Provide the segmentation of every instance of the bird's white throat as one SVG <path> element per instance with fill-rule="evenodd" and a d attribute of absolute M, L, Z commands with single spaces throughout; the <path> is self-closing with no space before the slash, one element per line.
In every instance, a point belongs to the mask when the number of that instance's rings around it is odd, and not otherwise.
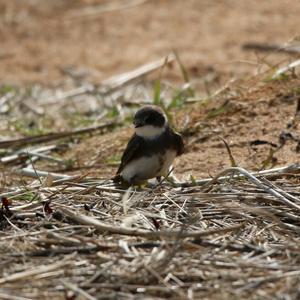
<path fill-rule="evenodd" d="M 151 125 L 143 125 L 145 126 L 135 128 L 135 134 L 141 137 L 151 139 L 156 137 L 160 135 L 164 132 L 166 128 L 165 126 L 161 127 L 159 127 Z"/>

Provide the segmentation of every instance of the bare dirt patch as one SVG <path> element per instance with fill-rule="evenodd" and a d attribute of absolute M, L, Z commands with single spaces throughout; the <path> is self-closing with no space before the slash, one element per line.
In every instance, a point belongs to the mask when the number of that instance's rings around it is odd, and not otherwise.
<path fill-rule="evenodd" d="M 300 8 L 294 1 L 272 1 L 272 5 L 259 1 L 121 1 L 80 0 L 72 1 L 0 1 L 0 111 L 0 246 L 2 257 L 0 264 L 0 298 L 22 297 L 26 299 L 167 299 L 241 299 L 282 298 L 299 299 L 299 195 L 299 133 L 300 84 L 299 75 L 293 70 L 274 78 L 277 67 L 296 59 L 297 54 L 244 51 L 242 45 L 250 41 L 282 44 L 298 36 Z M 126 192 L 113 185 L 109 180 L 114 175 L 126 144 L 132 133 L 131 116 L 140 105 L 152 102 L 161 70 L 113 88 L 101 85 L 105 79 L 166 56 L 172 49 L 176 49 L 189 76 L 185 81 L 177 60 L 162 71 L 159 104 L 165 106 L 171 123 L 185 138 L 186 151 L 175 163 L 175 174 L 183 182 L 175 186 L 165 181 L 161 186 L 134 188 Z M 229 176 L 213 183 L 200 181 L 225 170 Z M 225 143 L 228 147 L 239 169 L 230 169 L 233 165 Z M 265 170 L 264 176 L 250 174 L 246 172 Z M 47 177 L 42 171 L 58 173 Z"/>
<path fill-rule="evenodd" d="M 166 56 L 173 48 L 177 49 L 188 68 L 195 71 L 212 66 L 219 72 L 225 71 L 237 76 L 257 69 L 257 59 L 255 54 L 241 51 L 242 44 L 251 41 L 271 43 L 285 43 L 298 35 L 298 18 L 300 7 L 293 1 L 272 0 L 272 5 L 257 0 L 249 2 L 242 1 L 187 1 L 183 4 L 180 0 L 147 1 L 142 5 L 126 9 L 96 13 L 99 8 L 116 7 L 133 1 L 70 1 L 48 1 L 42 4 L 35 0 L 25 2 L 1 0 L 0 5 L 0 35 L 1 45 L 0 58 L 1 66 L 0 75 L 1 81 L 16 83 L 34 83 L 39 82 L 49 86 L 67 77 L 65 70 L 71 66 L 78 70 L 89 74 L 89 81 L 98 82 L 114 74 L 121 73 L 153 60 Z M 86 14 L 88 9 L 96 12 L 92 15 Z"/>
<path fill-rule="evenodd" d="M 266 83 L 261 86 L 243 86 L 242 92 L 237 96 L 230 96 L 239 92 L 238 84 L 228 92 L 229 96 L 224 95 L 205 104 L 201 103 L 193 104 L 181 111 L 173 112 L 177 120 L 177 128 L 184 133 L 184 124 L 188 118 L 191 132 L 187 132 L 185 137 L 186 149 L 185 154 L 176 161 L 176 172 L 181 178 L 186 180 L 192 175 L 197 178 L 208 177 L 214 175 L 231 164 L 226 148 L 220 137 L 224 138 L 229 145 L 237 164 L 247 169 L 257 170 L 290 164 L 299 161 L 299 129 L 297 124 L 290 126 L 296 112 L 296 107 L 299 100 L 299 95 L 296 91 L 299 85 L 299 80 L 289 80 L 288 83 L 284 81 Z M 125 145 L 133 131 L 129 128 L 116 131 L 114 134 L 109 133 L 101 137 L 96 136 L 86 139 L 74 148 L 70 158 L 74 159 L 78 158 L 81 166 L 96 164 L 101 164 L 101 175 L 108 174 L 112 176 L 115 169 L 105 164 L 114 157 L 120 157 Z M 88 170 L 95 176 L 99 171 L 98 167 Z"/>

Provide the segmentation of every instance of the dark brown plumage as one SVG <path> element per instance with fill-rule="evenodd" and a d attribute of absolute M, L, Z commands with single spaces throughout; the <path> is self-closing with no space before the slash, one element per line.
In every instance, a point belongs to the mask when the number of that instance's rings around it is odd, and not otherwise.
<path fill-rule="evenodd" d="M 165 163 L 168 158 L 169 153 L 173 153 L 170 163 L 171 164 L 174 158 L 182 154 L 184 150 L 184 144 L 180 135 L 170 128 L 167 122 L 166 116 L 160 108 L 153 106 L 145 106 L 138 111 L 135 116 L 133 122 L 136 128 L 136 133 L 131 138 L 122 156 L 120 165 L 114 178 L 114 182 L 119 182 L 126 181 L 132 184 L 139 181 L 161 176 L 166 174 L 161 174 L 168 165 L 165 167 Z M 137 134 L 140 133 L 139 128 L 147 128 L 147 125 L 153 131 L 157 130 L 158 134 L 154 136 L 144 136 Z M 141 162 L 141 160 L 145 160 L 145 164 L 140 163 L 135 171 L 134 170 L 134 162 Z M 133 171 L 128 171 L 124 172 L 124 169 L 129 166 L 133 169 Z M 132 174 L 132 177 L 130 177 L 127 173 Z"/>

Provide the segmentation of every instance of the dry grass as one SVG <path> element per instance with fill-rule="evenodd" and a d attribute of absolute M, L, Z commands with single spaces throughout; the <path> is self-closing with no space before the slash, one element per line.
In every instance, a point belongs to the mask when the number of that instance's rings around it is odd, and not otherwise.
<path fill-rule="evenodd" d="M 300 239 L 300 191 L 299 180 L 300 166 L 290 158 L 290 165 L 254 173 L 238 167 L 226 168 L 213 179 L 192 179 L 174 186 L 166 182 L 160 185 L 122 190 L 112 185 L 106 172 L 105 181 L 87 173 L 88 166 L 97 169 L 96 164 L 83 166 L 65 158 L 65 152 L 73 153 L 76 143 L 88 151 L 92 144 L 86 144 L 85 135 L 95 132 L 106 132 L 105 144 L 98 136 L 99 144 L 92 146 L 102 155 L 107 153 L 111 155 L 118 146 L 110 127 L 126 121 L 133 107 L 143 103 L 138 99 L 151 99 L 151 90 L 148 83 L 140 81 L 140 73 L 136 78 L 121 82 L 121 88 L 113 84 L 105 89 L 77 87 L 70 92 L 34 90 L 28 95 L 11 88 L 3 93 L 1 100 L 6 106 L 1 123 L 1 134 L 9 137 L 0 142 L 3 147 L 1 154 L 1 187 L 2 207 L 0 211 L 0 247 L 2 255 L 0 277 L 0 299 L 160 299 L 164 298 L 181 299 L 298 299 L 300 294 Z M 228 116 L 218 108 L 227 97 L 240 101 L 244 97 L 239 84 L 227 86 L 211 98 L 206 99 L 216 115 L 213 122 L 217 123 L 218 114 Z M 167 106 L 172 104 L 172 87 L 162 85 L 162 99 L 170 100 L 160 104 Z M 200 138 L 192 134 L 198 130 L 192 121 L 182 130 L 192 136 L 190 145 Z M 181 104 L 199 101 L 182 90 Z M 257 86 L 262 85 L 261 79 L 257 77 L 242 85 Z M 295 81 L 285 78 L 285 92 L 295 87 Z M 118 159 L 110 156 L 110 161 L 103 162 L 105 174 L 107 166 L 115 165 Z M 196 105 L 189 109 L 193 119 L 201 107 Z M 45 172 L 57 168 L 64 169 L 64 174 L 53 174 Z M 232 162 L 236 161 L 230 145 L 226 143 Z M 45 161 L 53 167 L 39 170 L 43 165 L 39 161 Z M 97 162 L 98 157 L 89 157 L 88 162 Z M 78 119 L 74 118 L 79 111 L 85 118 Z M 293 124 L 293 135 L 297 128 L 296 118 Z M 283 86 L 274 82 L 273 90 Z M 295 152 L 294 144 L 288 149 Z M 112 146 L 106 149 L 108 140 Z M 114 77 L 116 83 L 121 77 Z M 28 148 L 28 144 L 38 144 Z M 18 124 L 19 119 L 26 123 Z M 293 142 L 298 141 L 295 134 Z"/>
<path fill-rule="evenodd" d="M 21 295 L 28 299 L 62 299 L 66 293 L 71 291 L 81 299 L 140 298 L 172 297 L 176 299 L 221 298 L 225 299 L 254 297 L 279 298 L 287 295 L 293 299 L 297 299 L 300 274 L 299 267 L 300 258 L 299 245 L 300 220 L 299 216 L 300 188 L 290 178 L 298 178 L 299 166 L 293 169 L 295 173 L 270 172 L 269 176 L 276 176 L 276 183 L 271 184 L 262 179 L 253 183 L 247 179 L 230 177 L 205 186 L 180 187 L 176 188 L 166 185 L 138 190 L 121 191 L 108 184 L 91 179 L 51 181 L 49 176 L 22 188 L 12 188 L 6 193 L 14 205 L 2 209 L 0 247 L 2 251 L 2 271 L 0 294 L 4 300 L 7 295 Z M 24 203 L 26 197 L 31 198 Z"/>

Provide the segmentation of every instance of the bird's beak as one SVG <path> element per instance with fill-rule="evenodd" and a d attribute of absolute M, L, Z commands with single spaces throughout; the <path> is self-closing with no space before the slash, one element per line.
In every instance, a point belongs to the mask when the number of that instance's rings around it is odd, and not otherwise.
<path fill-rule="evenodd" d="M 141 120 L 134 120 L 133 123 L 135 128 L 141 127 L 145 125 L 143 121 Z"/>

